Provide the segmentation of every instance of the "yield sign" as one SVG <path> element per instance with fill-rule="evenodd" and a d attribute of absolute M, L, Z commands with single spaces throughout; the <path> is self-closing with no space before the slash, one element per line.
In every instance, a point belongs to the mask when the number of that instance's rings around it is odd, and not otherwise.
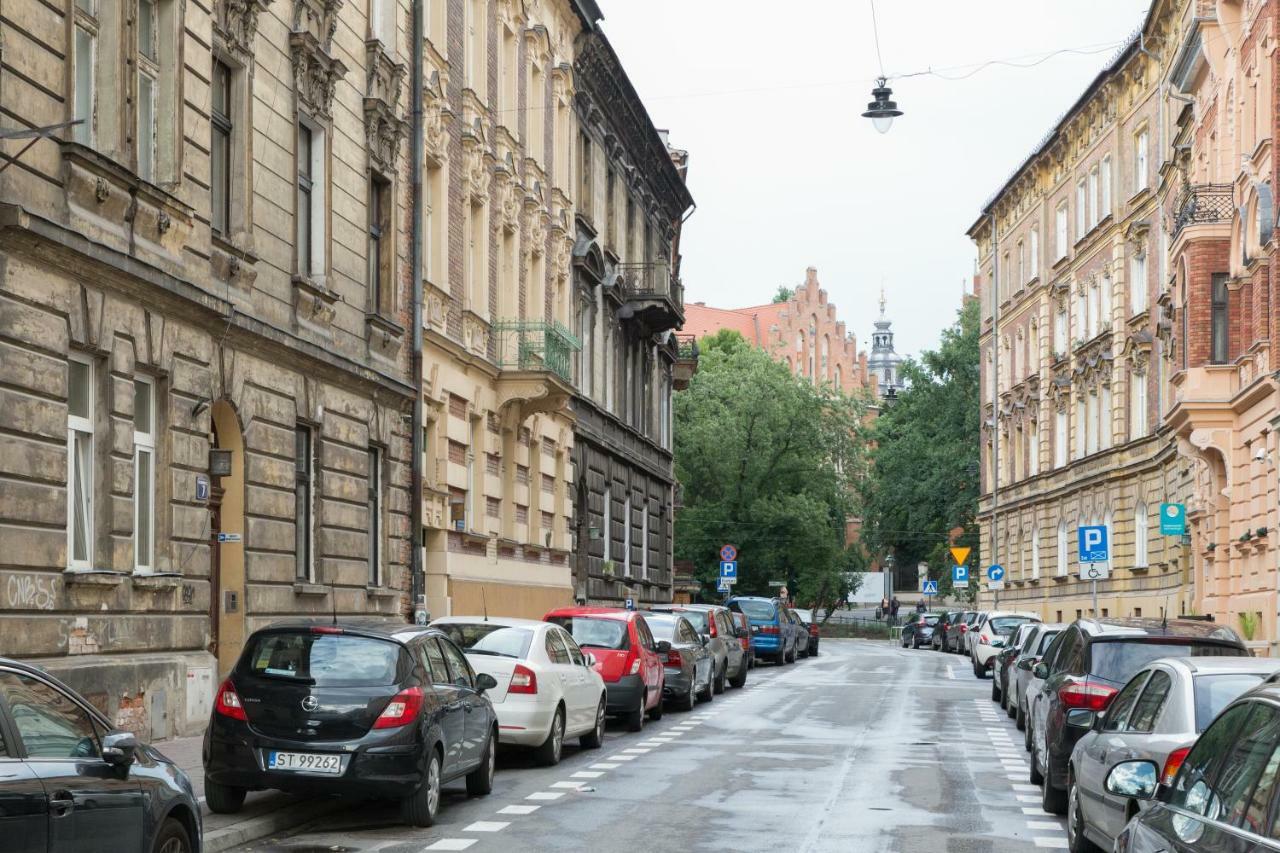
<path fill-rule="evenodd" d="M 971 547 L 950 547 L 950 552 L 956 563 L 961 565 L 965 563 L 971 551 Z"/>

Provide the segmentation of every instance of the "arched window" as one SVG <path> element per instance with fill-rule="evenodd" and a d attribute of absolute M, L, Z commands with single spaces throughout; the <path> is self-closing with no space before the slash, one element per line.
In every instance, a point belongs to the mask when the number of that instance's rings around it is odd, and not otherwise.
<path fill-rule="evenodd" d="M 843 390 L 842 370 L 841 365 L 837 364 L 834 367 L 834 384 L 837 389 Z"/>
<path fill-rule="evenodd" d="M 1139 568 L 1144 568 L 1148 566 L 1148 511 L 1145 502 L 1139 501 L 1134 510 L 1134 567 Z"/>
<path fill-rule="evenodd" d="M 804 333 L 802 330 L 797 332 L 796 343 L 796 352 L 803 352 L 805 342 Z"/>
<path fill-rule="evenodd" d="M 829 364 L 829 348 L 830 340 L 829 335 L 824 335 L 821 341 L 821 353 L 820 374 L 821 378 L 826 379 L 829 375 L 828 362 Z"/>

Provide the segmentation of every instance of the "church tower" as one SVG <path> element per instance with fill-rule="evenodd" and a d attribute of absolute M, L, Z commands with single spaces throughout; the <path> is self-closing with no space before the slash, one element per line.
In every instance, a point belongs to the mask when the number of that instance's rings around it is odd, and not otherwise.
<path fill-rule="evenodd" d="M 886 299 L 882 288 L 880 300 L 880 317 L 874 324 L 875 328 L 872 337 L 872 349 L 868 365 L 868 372 L 877 384 L 879 397 L 895 396 L 904 388 L 900 371 L 902 357 L 895 352 L 893 342 L 894 334 L 891 328 L 891 321 L 885 317 Z"/>

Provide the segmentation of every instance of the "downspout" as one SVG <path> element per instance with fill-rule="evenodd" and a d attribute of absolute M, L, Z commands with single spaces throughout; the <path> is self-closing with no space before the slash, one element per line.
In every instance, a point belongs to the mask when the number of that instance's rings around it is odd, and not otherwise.
<path fill-rule="evenodd" d="M 412 281 L 412 343 L 411 382 L 413 389 L 411 451 L 411 590 L 414 622 L 425 625 L 429 620 L 425 591 L 423 524 L 424 441 L 423 436 L 423 286 L 424 270 L 422 177 L 424 158 L 424 116 L 423 112 L 424 80 L 425 0 L 413 0 L 411 46 L 412 61 L 411 70 L 411 150 L 410 173 L 411 235 L 410 270 Z"/>
<path fill-rule="evenodd" d="M 991 525 L 992 533 L 992 549 L 991 565 L 999 565 L 999 547 L 998 496 L 1000 477 L 1000 428 L 999 424 L 1000 364 L 1000 313 L 998 227 L 997 215 L 994 209 L 990 212 L 992 256 L 992 341 L 993 365 L 992 374 L 993 402 L 992 435 L 993 450 L 992 509 Z M 999 589 L 993 591 L 993 608 L 998 608 Z"/>

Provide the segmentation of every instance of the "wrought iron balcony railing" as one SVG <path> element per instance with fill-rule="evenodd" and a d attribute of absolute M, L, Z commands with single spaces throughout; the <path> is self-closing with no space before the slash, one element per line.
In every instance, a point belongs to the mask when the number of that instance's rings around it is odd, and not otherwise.
<path fill-rule="evenodd" d="M 1177 236 L 1183 228 L 1192 225 L 1231 221 L 1235 214 L 1233 186 L 1229 184 L 1200 184 L 1187 186 L 1176 200 L 1173 236 Z"/>
<path fill-rule="evenodd" d="M 671 300 L 679 307 L 683 304 L 683 285 L 671 275 L 670 265 L 665 262 L 630 262 L 618 264 L 617 270 L 622 279 L 623 296 L 627 299 L 648 299 L 665 297 Z"/>
<path fill-rule="evenodd" d="M 564 326 L 554 321 L 512 320 L 500 320 L 492 326 L 497 339 L 497 351 L 499 367 L 508 370 L 546 370 L 554 373 L 567 382 L 573 382 L 573 354 L 581 349 L 580 341 Z"/>
<path fill-rule="evenodd" d="M 681 361 L 697 361 L 699 354 L 699 350 L 696 335 L 676 335 L 677 351 L 677 359 Z"/>

